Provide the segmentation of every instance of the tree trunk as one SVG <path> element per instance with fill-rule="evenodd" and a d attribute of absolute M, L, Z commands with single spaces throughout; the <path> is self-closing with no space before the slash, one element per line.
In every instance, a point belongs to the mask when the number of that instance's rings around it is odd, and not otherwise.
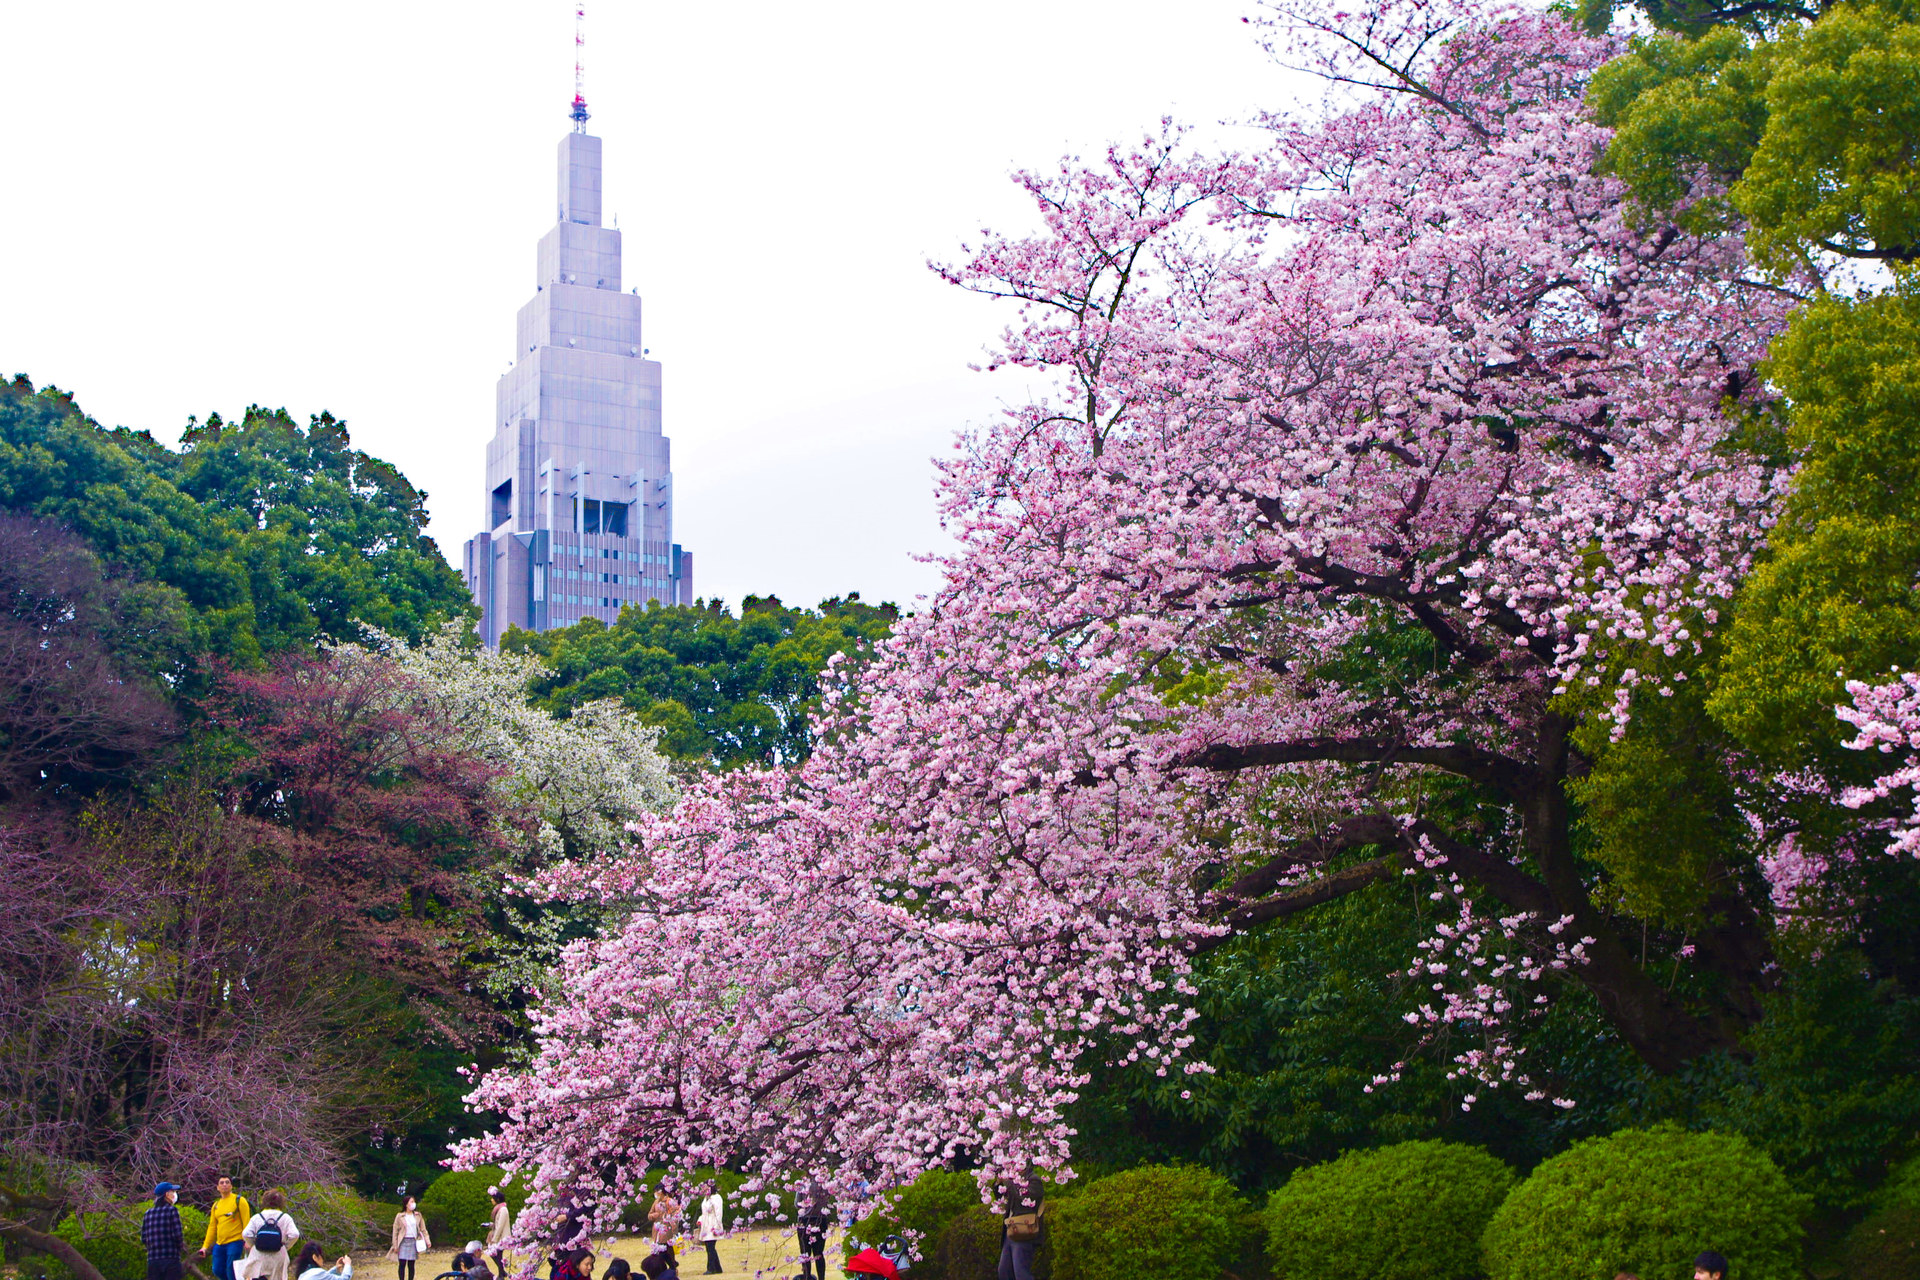
<path fill-rule="evenodd" d="M 1537 746 L 1540 780 L 1521 806 L 1523 841 L 1561 914 L 1572 918 L 1564 936 L 1570 943 L 1591 936 L 1586 964 L 1570 964 L 1566 972 L 1592 991 L 1607 1016 L 1633 1051 L 1659 1074 L 1670 1074 L 1694 1056 L 1735 1043 L 1722 1029 L 1695 1017 L 1641 968 L 1618 933 L 1594 906 L 1573 859 L 1570 840 L 1571 818 L 1565 783 L 1568 761 L 1567 722 L 1551 713 L 1541 716 Z"/>

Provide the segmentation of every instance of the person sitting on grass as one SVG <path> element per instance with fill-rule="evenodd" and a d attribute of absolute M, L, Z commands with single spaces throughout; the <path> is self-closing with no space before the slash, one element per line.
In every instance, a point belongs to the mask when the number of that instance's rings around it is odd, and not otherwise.
<path fill-rule="evenodd" d="M 669 1244 L 658 1247 L 655 1252 L 642 1261 L 641 1271 L 649 1280 L 680 1280 L 673 1247 Z"/>

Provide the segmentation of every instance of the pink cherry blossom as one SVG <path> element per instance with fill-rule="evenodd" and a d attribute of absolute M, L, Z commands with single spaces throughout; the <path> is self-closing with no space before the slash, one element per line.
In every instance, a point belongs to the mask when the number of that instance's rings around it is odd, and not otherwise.
<path fill-rule="evenodd" d="M 1853 705 L 1837 708 L 1838 716 L 1859 730 L 1855 738 L 1844 744 L 1853 749 L 1897 756 L 1900 763 L 1866 786 L 1848 789 L 1839 799 L 1850 808 L 1859 808 L 1902 791 L 1913 791 L 1913 812 L 1894 826 L 1888 847 L 1890 851 L 1920 857 L 1920 674 L 1899 672 L 1887 683 L 1875 685 L 1852 679 L 1845 684 Z"/>
<path fill-rule="evenodd" d="M 530 1060 L 480 1077 L 471 1101 L 505 1118 L 458 1159 L 505 1161 L 534 1182 L 525 1233 L 551 1227 L 562 1190 L 616 1206 L 651 1163 L 735 1162 L 768 1179 L 813 1172 L 842 1193 L 860 1169 L 883 1184 L 964 1157 L 984 1186 L 1032 1166 L 1067 1171 L 1074 1137 L 1066 1118 L 1094 1054 L 1172 1075 L 1208 1070 L 1189 1056 L 1189 969 L 1196 950 L 1367 884 L 1412 872 L 1454 908 L 1421 959 L 1433 996 L 1407 1015 L 1415 1027 L 1470 1023 L 1480 1038 L 1455 1061 L 1461 1078 L 1572 1106 L 1523 1069 L 1507 1031 L 1539 1006 L 1544 979 L 1585 982 L 1638 1053 L 1663 1069 L 1720 1041 L 1641 970 L 1572 869 L 1566 791 L 1576 716 L 1556 695 L 1599 687 L 1598 715 L 1623 728 L 1638 686 L 1671 687 L 1651 665 L 1696 654 L 1750 563 L 1781 480 L 1735 448 L 1727 407 L 1766 395 L 1755 371 L 1784 315 L 1779 293 L 1750 284 L 1741 245 L 1638 222 L 1594 163 L 1608 136 L 1580 107 L 1587 75 L 1614 49 L 1543 13 L 1436 2 L 1356 14 L 1289 8 L 1269 28 L 1277 53 L 1320 70 L 1337 91 L 1317 116 L 1271 118 L 1266 146 L 1240 155 L 1194 155 L 1173 127 L 1091 163 L 1019 175 L 1042 224 L 1031 236 L 990 236 L 941 273 L 1018 311 L 995 361 L 1027 368 L 1049 393 L 968 435 L 940 471 L 940 507 L 960 542 L 939 594 L 826 700 L 813 757 L 793 771 L 735 774 L 690 785 L 672 813 L 636 824 L 631 851 L 552 875 L 548 892 L 589 897 L 623 913 L 624 927 L 570 950 Z M 1428 799 L 1443 779 L 1476 787 L 1484 817 L 1450 824 Z M 1421 661 L 1387 660 L 1376 646 L 1419 634 Z"/>

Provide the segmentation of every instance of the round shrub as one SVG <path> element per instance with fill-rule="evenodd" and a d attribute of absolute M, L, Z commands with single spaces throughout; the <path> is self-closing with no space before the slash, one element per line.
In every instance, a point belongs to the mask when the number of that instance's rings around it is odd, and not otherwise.
<path fill-rule="evenodd" d="M 1332 1161 L 1301 1170 L 1270 1196 L 1265 1214 L 1269 1255 L 1275 1275 L 1292 1280 L 1347 1280 L 1358 1275 L 1373 1280 L 1467 1280 L 1480 1274 L 1480 1237 L 1517 1178 L 1502 1161 L 1476 1147 L 1429 1140 L 1349 1152 Z"/>
<path fill-rule="evenodd" d="M 1669 1125 L 1586 1140 L 1541 1164 L 1498 1208 L 1483 1238 L 1483 1259 L 1490 1280 L 1605 1280 L 1624 1270 L 1647 1277 L 1690 1274 L 1693 1256 L 1709 1248 L 1725 1255 L 1737 1280 L 1797 1280 L 1803 1233 L 1800 1218 L 1809 1206 L 1765 1155 L 1734 1135 L 1689 1132 Z"/>
<path fill-rule="evenodd" d="M 915 1264 L 907 1274 L 911 1277 L 924 1277 L 928 1280 L 997 1280 L 1003 1219 L 978 1203 L 977 1192 L 974 1203 L 946 1221 L 930 1248 L 924 1242 L 922 1247 L 928 1254 L 927 1260 Z M 1036 1268 L 1037 1280 L 1046 1280 L 1047 1271 Z"/>
<path fill-rule="evenodd" d="M 896 1234 L 913 1241 L 922 1260 L 913 1267 L 914 1274 L 926 1280 L 943 1280 L 936 1254 L 939 1237 L 948 1224 L 965 1211 L 981 1206 L 978 1184 L 972 1174 L 937 1168 L 924 1171 L 911 1184 L 880 1197 L 874 1211 L 854 1224 L 851 1235 L 870 1245 Z"/>
<path fill-rule="evenodd" d="M 1841 1252 L 1842 1272 L 1851 1280 L 1911 1280 L 1920 1274 L 1920 1202 L 1906 1202 L 1873 1212 L 1848 1234 Z"/>
<path fill-rule="evenodd" d="M 1160 1280 L 1216 1280 L 1241 1252 L 1249 1206 L 1226 1179 L 1210 1171 L 1190 1166 L 1144 1166 L 1093 1181 L 1073 1195 L 1050 1203 L 1046 1211 L 1053 1280 L 1104 1280 L 1123 1275 L 1153 1276 Z"/>
<path fill-rule="evenodd" d="M 319 1242 L 329 1258 L 340 1253 L 362 1252 L 377 1247 L 383 1251 L 391 1244 L 391 1222 L 400 1207 L 377 1202 L 346 1188 L 311 1183 L 297 1183 L 284 1187 L 288 1213 L 300 1230 L 302 1239 Z M 445 1241 L 435 1235 L 435 1244 L 445 1248 Z M 464 1236 L 454 1247 L 465 1242 Z M 429 1235 L 434 1232 L 429 1222 Z"/>
<path fill-rule="evenodd" d="M 506 1172 L 498 1166 L 484 1166 L 470 1171 L 449 1171 L 436 1178 L 419 1197 L 418 1207 L 427 1221 L 429 1232 L 437 1244 L 448 1244 L 457 1249 L 471 1239 L 485 1239 L 491 1221 L 492 1201 L 487 1188 L 497 1186 L 505 1190 L 510 1211 L 517 1217 L 526 1199 L 527 1187 L 524 1177 L 508 1182 Z"/>
<path fill-rule="evenodd" d="M 69 1216 L 61 1220 L 52 1233 L 71 1244 L 100 1271 L 104 1280 L 146 1280 L 146 1256 L 140 1237 L 140 1221 L 153 1202 L 149 1198 L 104 1211 Z M 183 1228 L 183 1249 L 189 1256 L 198 1248 L 206 1228 L 206 1213 L 183 1202 L 178 1207 Z M 72 1280 L 73 1272 L 57 1259 L 48 1258 L 44 1274 L 51 1280 Z"/>

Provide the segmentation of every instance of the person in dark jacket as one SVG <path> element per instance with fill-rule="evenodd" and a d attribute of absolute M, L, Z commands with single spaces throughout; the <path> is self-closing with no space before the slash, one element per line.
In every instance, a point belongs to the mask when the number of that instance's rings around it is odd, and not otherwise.
<path fill-rule="evenodd" d="M 1038 1178 L 1031 1176 L 1006 1187 L 1006 1216 L 1003 1226 L 1002 1246 L 997 1270 L 998 1280 L 1034 1280 L 1033 1263 L 1040 1246 L 1041 1219 L 1044 1211 L 1042 1186 Z"/>
<path fill-rule="evenodd" d="M 141 1239 L 147 1255 L 147 1280 L 181 1280 L 184 1240 L 182 1222 L 177 1208 L 178 1184 L 162 1182 L 155 1186 L 153 1205 L 144 1213 L 141 1224 Z"/>
<path fill-rule="evenodd" d="M 796 1191 L 797 1232 L 803 1278 L 812 1276 L 817 1266 L 818 1280 L 827 1280 L 825 1249 L 831 1218 L 832 1199 L 826 1187 L 813 1177 L 807 1177 Z"/>

